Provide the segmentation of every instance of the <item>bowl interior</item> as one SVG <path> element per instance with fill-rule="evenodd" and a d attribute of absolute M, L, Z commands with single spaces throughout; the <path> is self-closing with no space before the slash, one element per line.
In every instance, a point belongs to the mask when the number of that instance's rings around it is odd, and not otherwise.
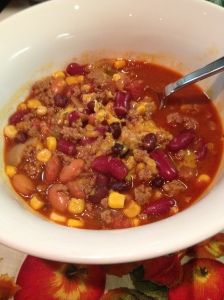
<path fill-rule="evenodd" d="M 140 5 L 137 0 L 110 1 L 96 0 L 92 3 L 87 0 L 57 0 L 48 2 L 29 9 L 10 18 L 0 24 L 1 47 L 0 52 L 1 61 L 0 76 L 0 125 L 2 129 L 9 114 L 26 94 L 32 82 L 62 67 L 74 58 L 84 61 L 90 61 L 95 58 L 113 56 L 121 56 L 144 59 L 170 67 L 184 73 L 191 71 L 223 55 L 224 51 L 223 29 L 224 21 L 224 9 L 201 0 L 142 0 Z M 62 261 L 93 263 L 118 263 L 149 258 L 169 253 L 196 243 L 222 229 L 224 225 L 222 214 L 224 203 L 221 199 L 224 188 L 222 183 L 224 179 L 221 172 L 215 187 L 204 198 L 185 211 L 165 220 L 138 228 L 109 231 L 102 231 L 71 229 L 50 223 L 31 213 L 19 202 L 15 200 L 16 196 L 9 186 L 3 171 L 3 155 L 1 155 L 0 204 L 0 241 L 25 252 L 35 255 Z M 214 101 L 222 117 L 224 113 L 224 75 L 220 74 L 200 83 L 203 88 Z M 0 146 L 3 150 L 2 138 Z"/>

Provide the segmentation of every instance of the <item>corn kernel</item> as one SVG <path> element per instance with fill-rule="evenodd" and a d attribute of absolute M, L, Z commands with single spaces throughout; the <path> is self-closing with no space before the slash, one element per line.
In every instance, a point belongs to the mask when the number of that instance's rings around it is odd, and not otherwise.
<path fill-rule="evenodd" d="M 104 109 L 100 109 L 96 114 L 96 120 L 98 120 L 100 122 L 104 121 L 106 118 L 107 114 L 105 110 Z"/>
<path fill-rule="evenodd" d="M 80 214 L 84 211 L 85 207 L 85 201 L 82 199 L 71 198 L 68 205 L 68 211 L 71 213 L 76 214 Z"/>
<path fill-rule="evenodd" d="M 137 170 L 138 171 L 143 170 L 145 168 L 145 164 L 141 162 L 139 163 L 138 163 L 136 168 Z"/>
<path fill-rule="evenodd" d="M 87 129 L 85 130 L 94 130 L 94 126 L 90 124 L 87 124 L 85 128 Z"/>
<path fill-rule="evenodd" d="M 95 100 L 96 94 L 94 93 L 86 93 L 88 94 L 83 94 L 82 97 L 83 102 L 87 103 L 88 102 L 92 100 Z"/>
<path fill-rule="evenodd" d="M 61 223 L 65 223 L 66 221 L 66 217 L 55 212 L 51 212 L 50 217 L 51 220 L 57 222 Z"/>
<path fill-rule="evenodd" d="M 137 216 L 137 214 L 138 216 L 141 210 L 141 208 L 135 201 L 131 201 L 126 208 L 125 208 L 123 212 L 125 213 L 123 214 L 129 218 L 133 218 Z"/>
<path fill-rule="evenodd" d="M 179 210 L 177 206 L 173 206 L 175 207 L 171 207 L 170 210 L 170 214 L 174 215 L 174 214 L 178 213 Z"/>
<path fill-rule="evenodd" d="M 62 71 L 57 71 L 53 73 L 53 77 L 56 79 L 57 78 L 65 78 L 65 73 Z"/>
<path fill-rule="evenodd" d="M 115 117 L 111 114 L 109 114 L 107 120 L 107 121 L 109 125 L 116 122 L 116 123 L 121 121 L 119 120 L 121 119 L 119 119 Z"/>
<path fill-rule="evenodd" d="M 119 209 L 124 207 L 125 200 L 126 196 L 120 193 L 113 191 L 112 191 L 109 196 L 108 201 L 108 205 L 110 208 Z"/>
<path fill-rule="evenodd" d="M 120 74 L 116 73 L 115 73 L 112 78 L 113 81 L 117 81 L 121 79 L 121 78 Z"/>
<path fill-rule="evenodd" d="M 87 93 L 91 90 L 91 86 L 88 84 L 84 84 L 83 86 L 82 84 L 81 90 L 82 92 Z"/>
<path fill-rule="evenodd" d="M 129 156 L 126 162 L 126 165 L 129 171 L 130 170 L 133 168 L 134 168 L 135 164 L 135 160 L 133 156 Z"/>
<path fill-rule="evenodd" d="M 42 105 L 40 105 L 37 109 L 37 113 L 39 116 L 43 116 L 47 114 L 47 107 Z"/>
<path fill-rule="evenodd" d="M 30 109 L 36 109 L 40 106 L 42 105 L 40 101 L 37 99 L 29 99 L 27 102 L 27 107 Z"/>
<path fill-rule="evenodd" d="M 37 153 L 37 159 L 41 162 L 45 163 L 50 159 L 52 154 L 51 153 L 48 149 L 45 148 L 41 150 Z"/>
<path fill-rule="evenodd" d="M 206 174 L 202 174 L 198 177 L 197 182 L 200 183 L 206 183 L 210 182 L 211 179 L 210 176 L 209 176 Z"/>
<path fill-rule="evenodd" d="M 84 221 L 81 219 L 68 219 L 67 224 L 67 226 L 71 227 L 75 227 L 80 228 L 84 227 Z"/>
<path fill-rule="evenodd" d="M 116 69 L 120 69 L 124 67 L 126 65 L 126 61 L 122 59 L 119 59 L 114 62 L 114 66 Z"/>
<path fill-rule="evenodd" d="M 16 167 L 11 165 L 7 165 L 5 170 L 7 175 L 11 178 L 12 177 L 17 173 L 17 171 Z"/>
<path fill-rule="evenodd" d="M 110 90 L 106 90 L 106 94 L 107 98 L 112 99 L 110 98 L 114 98 L 114 96 Z"/>
<path fill-rule="evenodd" d="M 136 226 L 134 227 L 139 226 L 140 222 L 140 219 L 136 217 L 137 218 L 133 218 L 132 221 L 132 226 Z"/>
<path fill-rule="evenodd" d="M 136 109 L 139 114 L 144 114 L 146 112 L 146 108 L 147 104 L 145 103 L 140 103 L 137 107 Z"/>
<path fill-rule="evenodd" d="M 84 80 L 84 76 L 82 75 L 78 75 L 77 77 L 78 83 L 82 83 Z"/>
<path fill-rule="evenodd" d="M 19 111 L 20 110 L 24 110 L 28 108 L 27 107 L 26 103 L 20 103 L 18 106 Z"/>
<path fill-rule="evenodd" d="M 68 76 L 65 80 L 68 85 L 78 84 L 78 81 L 76 76 Z"/>
<path fill-rule="evenodd" d="M 161 191 L 157 190 L 156 190 L 154 194 L 154 199 L 160 199 L 162 195 Z"/>
<path fill-rule="evenodd" d="M 49 151 L 54 152 L 56 149 L 57 145 L 57 141 L 55 137 L 54 136 L 51 136 L 47 137 L 46 141 L 48 150 L 51 150 Z"/>
<path fill-rule="evenodd" d="M 35 144 L 36 148 L 36 151 L 39 151 L 43 149 L 44 148 L 42 143 L 40 142 L 42 141 L 37 141 L 36 146 Z"/>
<path fill-rule="evenodd" d="M 18 131 L 17 130 L 15 126 L 13 125 L 8 125 L 4 128 L 4 132 L 5 136 L 11 139 L 15 138 L 16 135 Z"/>
<path fill-rule="evenodd" d="M 40 200 L 38 196 L 33 196 L 30 200 L 30 205 L 33 209 L 37 210 L 41 209 L 44 205 L 45 204 L 44 202 Z"/>
<path fill-rule="evenodd" d="M 67 84 L 70 85 L 81 83 L 84 81 L 84 76 L 82 75 L 78 75 L 76 76 L 69 76 L 65 79 Z"/>

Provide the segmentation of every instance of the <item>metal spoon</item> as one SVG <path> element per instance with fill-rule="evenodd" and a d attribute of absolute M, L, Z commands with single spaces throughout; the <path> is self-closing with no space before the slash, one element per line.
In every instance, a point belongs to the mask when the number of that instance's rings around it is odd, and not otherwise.
<path fill-rule="evenodd" d="M 163 108 L 168 97 L 169 96 L 179 90 L 186 86 L 199 81 L 215 74 L 220 72 L 224 70 L 224 57 L 222 57 L 197 70 L 191 73 L 184 76 L 180 79 L 175 82 L 169 84 L 165 86 L 164 90 L 164 94 L 162 98 L 161 96 L 160 103 L 160 108 Z"/>

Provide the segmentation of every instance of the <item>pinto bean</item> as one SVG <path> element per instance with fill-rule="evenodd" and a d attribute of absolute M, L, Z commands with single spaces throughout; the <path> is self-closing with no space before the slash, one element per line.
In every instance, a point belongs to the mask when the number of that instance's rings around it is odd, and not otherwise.
<path fill-rule="evenodd" d="M 17 174 L 13 176 L 12 180 L 12 184 L 17 193 L 24 195 L 22 196 L 28 196 L 33 194 L 35 190 L 35 187 L 33 183 L 30 179 L 30 178 L 23 174 Z"/>
<path fill-rule="evenodd" d="M 80 159 L 73 159 L 70 164 L 63 167 L 60 174 L 59 178 L 61 182 L 65 183 L 71 181 L 80 174 L 84 166 L 84 161 Z"/>
<path fill-rule="evenodd" d="M 75 181 L 72 181 L 67 183 L 67 186 L 69 191 L 72 196 L 76 198 L 83 199 L 85 198 L 85 191 L 84 193 L 83 189 L 79 180 Z"/>
<path fill-rule="evenodd" d="M 62 184 L 53 184 L 48 190 L 48 200 L 54 209 L 58 211 L 63 213 L 64 212 L 67 210 L 67 206 L 70 198 L 66 186 Z"/>
<path fill-rule="evenodd" d="M 61 162 L 58 156 L 57 155 L 53 155 L 49 161 L 48 161 L 46 165 L 44 174 L 44 178 L 47 183 L 51 183 L 55 182 L 59 174 L 61 167 Z"/>

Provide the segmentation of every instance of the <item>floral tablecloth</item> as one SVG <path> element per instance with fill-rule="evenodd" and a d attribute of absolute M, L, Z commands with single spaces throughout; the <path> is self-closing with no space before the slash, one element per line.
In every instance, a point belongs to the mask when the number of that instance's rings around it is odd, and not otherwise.
<path fill-rule="evenodd" d="M 54 262 L 23 254 L 2 246 L 0 252 L 2 259 L 0 263 L 0 299 L 4 300 L 8 299 L 15 294 L 14 300 L 148 300 L 224 300 L 224 233 L 220 233 L 212 238 L 188 249 L 169 255 L 145 261 L 116 265 L 82 265 Z"/>
<path fill-rule="evenodd" d="M 12 299 L 15 294 L 14 300 L 148 300 L 163 300 L 167 299 L 174 300 L 224 300 L 224 233 L 220 233 L 210 239 L 189 249 L 184 250 L 180 252 L 146 261 L 126 264 L 101 266 L 89 266 L 69 264 L 49 261 L 27 255 L 0 245 L 0 300 Z M 27 6 L 27 1 L 13 1 L 0 15 L 0 20 L 17 11 Z M 223 6 L 224 6 L 224 0 L 207 0 Z"/>

